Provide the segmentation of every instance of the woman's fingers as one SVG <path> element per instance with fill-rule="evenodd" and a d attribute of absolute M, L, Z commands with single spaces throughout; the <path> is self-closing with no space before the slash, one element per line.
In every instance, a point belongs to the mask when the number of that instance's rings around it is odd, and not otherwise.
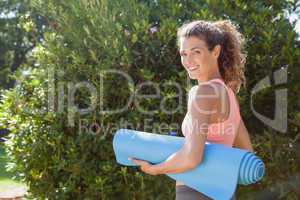
<path fill-rule="evenodd" d="M 131 161 L 134 163 L 139 166 L 140 170 L 151 175 L 157 175 L 157 173 L 152 170 L 151 167 L 152 166 L 149 162 L 142 160 L 137 159 L 130 157 L 127 159 Z"/>
<path fill-rule="evenodd" d="M 145 161 L 139 160 L 131 157 L 127 158 L 134 163 L 138 165 L 143 165 L 148 163 Z"/>

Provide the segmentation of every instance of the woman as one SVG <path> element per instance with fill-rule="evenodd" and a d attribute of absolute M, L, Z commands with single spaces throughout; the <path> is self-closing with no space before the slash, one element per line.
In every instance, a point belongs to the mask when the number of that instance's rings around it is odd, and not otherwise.
<path fill-rule="evenodd" d="M 182 132 L 185 137 L 184 143 L 181 149 L 170 156 L 164 162 L 154 165 L 144 161 L 131 158 L 139 166 L 143 172 L 153 175 L 172 173 L 180 173 L 192 169 L 202 163 L 203 151 L 206 141 L 210 142 L 219 143 L 232 147 L 242 148 L 253 152 L 253 150 L 247 130 L 240 116 L 239 106 L 235 94 L 239 91 L 240 85 L 245 83 L 244 74 L 245 55 L 241 51 L 243 43 L 242 35 L 238 32 L 236 28 L 229 20 L 225 20 L 212 22 L 199 20 L 184 24 L 178 31 L 177 35 L 181 61 L 190 78 L 198 80 L 198 85 L 192 87 L 189 92 L 189 96 L 187 112 L 182 123 Z M 176 200 L 190 200 L 211 199 L 203 194 L 185 185 L 182 182 L 176 181 Z"/>

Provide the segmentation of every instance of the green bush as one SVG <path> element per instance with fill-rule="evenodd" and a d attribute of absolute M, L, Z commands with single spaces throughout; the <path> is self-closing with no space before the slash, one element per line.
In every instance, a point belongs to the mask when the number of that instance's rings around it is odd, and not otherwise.
<path fill-rule="evenodd" d="M 180 124 L 186 110 L 186 91 L 191 85 L 181 65 L 176 45 L 176 30 L 185 20 L 202 19 L 212 20 L 221 19 L 230 19 L 239 25 L 240 30 L 248 40 L 246 49 L 248 53 L 247 71 L 248 86 L 242 90 L 239 96 L 242 114 L 248 122 L 257 120 L 250 110 L 249 102 L 251 89 L 259 80 L 277 70 L 288 65 L 289 81 L 285 86 L 292 92 L 298 92 L 299 85 L 296 67 L 300 62 L 299 43 L 292 25 L 284 18 L 283 9 L 290 9 L 289 1 L 275 1 L 271 4 L 262 1 L 249 3 L 226 1 L 221 2 L 211 1 L 137 1 L 133 0 L 115 1 L 100 0 L 63 2 L 52 0 L 43 1 L 35 0 L 31 4 L 49 19 L 51 30 L 44 34 L 44 41 L 34 49 L 32 57 L 40 67 L 34 68 L 28 66 L 26 71 L 19 70 L 17 74 L 18 84 L 14 89 L 8 90 L 3 94 L 0 112 L 1 125 L 11 131 L 6 146 L 11 158 L 10 169 L 19 175 L 29 187 L 31 198 L 45 199 L 175 199 L 175 186 L 173 181 L 164 176 L 153 177 L 142 173 L 135 168 L 122 167 L 115 162 L 112 147 L 113 132 L 118 128 L 132 128 L 164 134 L 173 130 L 180 132 Z M 289 182 L 283 187 L 273 184 L 274 180 L 284 182 L 299 173 L 299 155 L 296 150 L 299 143 L 297 126 L 288 124 L 291 129 L 287 138 L 276 135 L 260 122 L 248 125 L 254 136 L 256 150 L 266 163 L 267 167 L 266 179 L 257 184 L 240 188 L 238 192 L 239 199 L 253 199 L 253 196 L 268 195 L 277 198 L 295 199 L 299 191 L 294 183 L 292 190 Z M 121 108 L 126 104 L 129 97 L 137 92 L 144 94 L 155 94 L 154 86 L 143 87 L 143 92 L 137 90 L 137 86 L 150 80 L 160 88 L 159 98 L 149 98 L 137 99 L 137 95 L 132 97 L 139 102 L 139 106 L 134 103 L 129 104 L 123 112 L 111 114 L 100 111 Z M 297 122 L 299 106 L 294 98 L 289 98 L 289 119 Z M 259 95 L 258 109 L 272 101 L 266 94 L 275 90 L 271 88 Z M 107 70 L 117 70 L 129 75 L 132 80 L 131 85 L 126 81 L 125 77 L 107 72 Z M 161 101 L 169 111 L 176 111 L 169 114 L 160 109 Z M 184 92 L 178 95 L 179 88 L 169 83 L 177 83 Z M 164 130 L 158 128 L 163 123 L 175 126 L 166 126 Z M 287 161 L 292 167 L 287 172 Z M 143 114 L 140 107 L 149 112 Z M 85 113 L 82 109 L 91 107 Z"/>

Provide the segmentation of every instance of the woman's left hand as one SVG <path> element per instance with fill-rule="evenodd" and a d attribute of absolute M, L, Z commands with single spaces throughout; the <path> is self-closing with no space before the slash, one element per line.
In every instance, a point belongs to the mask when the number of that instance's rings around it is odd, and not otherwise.
<path fill-rule="evenodd" d="M 130 160 L 137 165 L 139 165 L 142 172 L 143 171 L 145 173 L 152 175 L 158 175 L 158 173 L 153 166 L 153 165 L 148 162 L 143 160 L 139 160 L 134 158 L 129 157 L 129 161 Z"/>

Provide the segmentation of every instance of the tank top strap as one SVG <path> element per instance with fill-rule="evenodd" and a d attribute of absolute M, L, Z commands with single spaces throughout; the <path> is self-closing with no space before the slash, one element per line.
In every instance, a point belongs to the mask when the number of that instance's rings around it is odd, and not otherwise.
<path fill-rule="evenodd" d="M 218 78 L 215 78 L 208 81 L 209 82 L 218 82 L 222 84 L 225 88 L 229 96 L 230 100 L 231 101 L 232 101 L 232 97 L 236 98 L 235 97 L 234 92 L 233 91 L 230 87 L 226 85 L 224 81 Z"/>
<path fill-rule="evenodd" d="M 228 89 L 228 87 L 223 80 L 222 80 L 218 78 L 215 78 L 208 81 L 209 82 L 218 82 L 225 86 L 226 89 Z"/>

